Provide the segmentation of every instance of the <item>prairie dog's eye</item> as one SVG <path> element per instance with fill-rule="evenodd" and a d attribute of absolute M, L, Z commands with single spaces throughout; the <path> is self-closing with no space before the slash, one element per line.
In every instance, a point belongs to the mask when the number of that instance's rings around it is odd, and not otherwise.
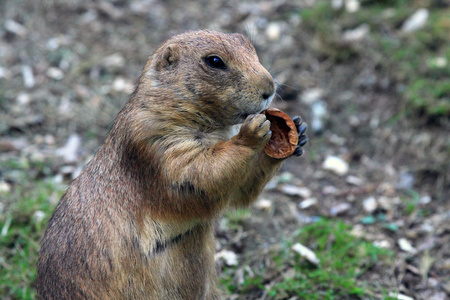
<path fill-rule="evenodd" d="M 209 66 L 213 68 L 222 69 L 226 69 L 226 66 L 222 59 L 218 56 L 213 55 L 206 57 L 206 59 L 205 60 L 208 65 Z"/>

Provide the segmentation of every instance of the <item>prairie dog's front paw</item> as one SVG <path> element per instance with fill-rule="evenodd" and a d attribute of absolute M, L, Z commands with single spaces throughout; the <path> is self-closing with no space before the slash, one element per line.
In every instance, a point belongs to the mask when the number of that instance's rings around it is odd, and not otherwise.
<path fill-rule="evenodd" d="M 260 114 L 254 114 L 248 116 L 241 127 L 240 131 L 237 137 L 242 144 L 252 147 L 264 147 L 269 140 L 271 136 L 270 125 L 270 121 L 268 121 L 264 115 Z"/>

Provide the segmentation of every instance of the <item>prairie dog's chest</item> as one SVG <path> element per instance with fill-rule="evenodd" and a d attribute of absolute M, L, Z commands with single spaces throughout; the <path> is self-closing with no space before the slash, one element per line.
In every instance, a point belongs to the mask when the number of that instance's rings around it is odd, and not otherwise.
<path fill-rule="evenodd" d="M 170 245 L 174 241 L 178 241 L 190 232 L 198 225 L 197 221 L 193 220 L 189 222 L 175 223 L 177 222 L 169 223 L 159 222 L 149 219 L 145 220 L 138 230 L 141 244 L 142 244 L 144 252 L 151 252 L 161 245 Z"/>
<path fill-rule="evenodd" d="M 237 125 L 230 126 L 230 128 L 228 130 L 227 135 L 227 139 L 229 139 L 234 136 L 238 134 L 242 125 L 243 124 L 235 124 Z"/>
<path fill-rule="evenodd" d="M 240 128 L 242 124 L 238 124 L 219 130 L 215 130 L 207 133 L 199 131 L 194 134 L 192 138 L 193 141 L 200 142 L 200 143 L 208 148 L 219 142 L 223 141 L 228 140 L 239 133 Z"/>

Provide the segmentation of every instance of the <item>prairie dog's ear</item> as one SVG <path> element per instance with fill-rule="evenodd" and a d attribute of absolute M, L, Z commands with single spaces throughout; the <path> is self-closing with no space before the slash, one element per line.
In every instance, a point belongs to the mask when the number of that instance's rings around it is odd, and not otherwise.
<path fill-rule="evenodd" d="M 173 65 L 178 61 L 179 57 L 179 49 L 178 45 L 174 44 L 169 44 L 156 53 L 155 52 L 155 56 L 153 59 L 154 68 L 158 71 L 160 71 L 163 69 L 167 68 L 172 65 Z"/>

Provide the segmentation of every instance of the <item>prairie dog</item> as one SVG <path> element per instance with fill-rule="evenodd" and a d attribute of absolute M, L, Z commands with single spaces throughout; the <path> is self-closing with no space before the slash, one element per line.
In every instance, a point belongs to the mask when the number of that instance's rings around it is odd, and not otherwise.
<path fill-rule="evenodd" d="M 281 166 L 282 161 L 268 156 L 262 150 L 271 136 L 270 123 L 260 112 L 267 108 L 275 95 L 276 86 L 269 72 L 260 64 L 254 48 L 246 36 L 205 30 L 184 33 L 169 39 L 152 55 L 143 70 L 135 90 L 126 104 L 116 117 L 113 126 L 104 143 L 79 176 L 71 184 L 55 209 L 42 242 L 38 266 L 37 291 L 39 299 L 221 299 L 221 292 L 216 288 L 215 249 L 212 223 L 226 206 L 247 206 L 255 200 L 267 182 Z M 229 133 L 232 126 L 243 123 L 238 133 L 230 138 Z M 304 133 L 305 125 L 297 119 L 300 131 Z M 300 156 L 303 140 L 295 154 Z"/>

